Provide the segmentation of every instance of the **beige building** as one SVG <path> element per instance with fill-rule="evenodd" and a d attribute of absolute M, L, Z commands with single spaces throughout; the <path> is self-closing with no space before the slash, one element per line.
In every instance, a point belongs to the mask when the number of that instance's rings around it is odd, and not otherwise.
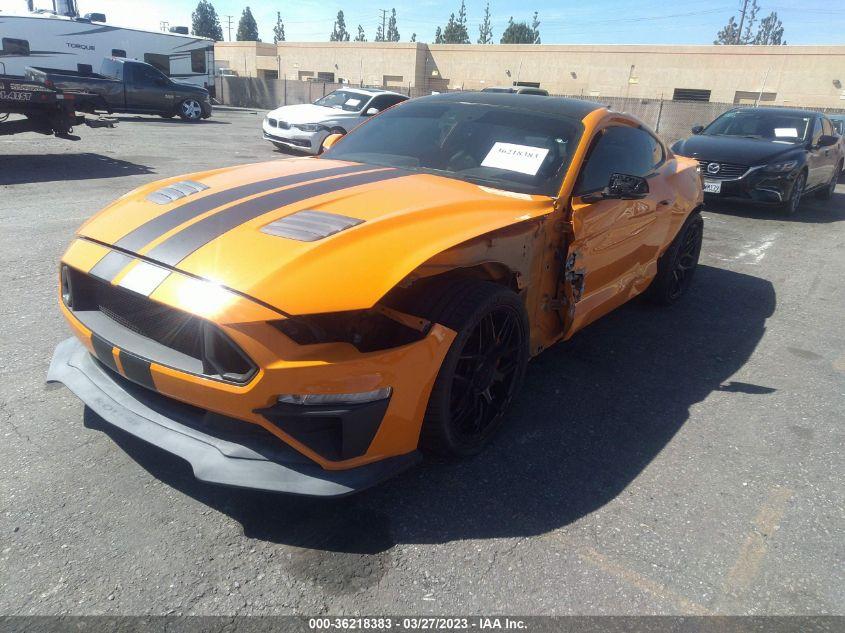
<path fill-rule="evenodd" d="M 845 108 L 845 46 L 678 46 L 582 45 L 431 45 L 420 43 L 345 42 L 268 44 L 251 42 L 222 42 L 214 47 L 218 68 L 229 68 L 241 76 L 350 83 L 410 89 L 417 94 L 446 89 L 475 89 L 519 83 L 539 85 L 554 94 L 617 97 L 659 98 L 745 104 L 759 98 L 771 104 Z"/>

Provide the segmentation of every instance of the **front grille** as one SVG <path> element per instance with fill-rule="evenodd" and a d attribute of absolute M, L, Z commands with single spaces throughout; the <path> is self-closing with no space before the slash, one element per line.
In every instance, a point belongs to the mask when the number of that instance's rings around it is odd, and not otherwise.
<path fill-rule="evenodd" d="M 109 327 L 109 334 L 92 329 L 114 345 L 154 362 L 185 371 L 228 382 L 243 383 L 254 375 L 256 368 L 246 355 L 214 324 L 190 314 L 153 301 L 144 296 L 72 269 L 68 269 L 70 307 L 83 324 L 94 314 L 104 315 L 118 327 Z M 157 344 L 146 347 L 138 344 L 138 338 L 130 334 L 137 335 Z M 161 354 L 162 347 L 177 354 Z"/>
<path fill-rule="evenodd" d="M 748 169 L 747 165 L 731 163 L 722 163 L 714 161 L 698 160 L 702 176 L 709 179 L 716 179 L 721 180 L 738 178 L 745 174 Z M 714 174 L 708 169 L 712 165 L 718 165 L 718 170 Z"/>

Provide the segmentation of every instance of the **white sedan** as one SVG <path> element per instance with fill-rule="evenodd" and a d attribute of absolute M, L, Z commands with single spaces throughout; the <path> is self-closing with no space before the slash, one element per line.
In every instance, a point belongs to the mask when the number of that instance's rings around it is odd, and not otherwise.
<path fill-rule="evenodd" d="M 334 91 L 311 104 L 304 104 L 284 106 L 270 112 L 263 121 L 263 137 L 279 148 L 291 148 L 313 154 L 319 154 L 324 139 L 330 134 L 337 133 L 345 134 L 363 122 L 369 117 L 409 98 L 405 95 L 380 89 L 354 88 L 343 88 Z"/>

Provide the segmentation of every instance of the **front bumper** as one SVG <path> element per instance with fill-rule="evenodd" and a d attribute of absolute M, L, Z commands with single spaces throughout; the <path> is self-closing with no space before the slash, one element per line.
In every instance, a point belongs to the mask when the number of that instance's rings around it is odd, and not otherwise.
<path fill-rule="evenodd" d="M 218 415 L 179 402 L 139 386 L 106 368 L 94 358 L 79 340 L 70 337 L 56 347 L 46 381 L 63 383 L 92 410 L 111 425 L 189 462 L 197 479 L 216 484 L 309 496 L 330 497 L 344 496 L 372 486 L 417 463 L 421 457 L 417 451 L 346 470 L 325 470 L 259 426 Z"/>
<path fill-rule="evenodd" d="M 322 145 L 323 140 L 328 136 L 328 131 L 322 130 L 315 132 L 305 132 L 294 128 L 284 129 L 270 127 L 265 119 L 262 125 L 263 139 L 276 144 L 281 144 L 296 150 L 313 154 L 318 154 Z"/>
<path fill-rule="evenodd" d="M 790 198 L 792 187 L 799 172 L 781 173 L 768 172 L 761 168 L 752 168 L 740 178 L 721 180 L 721 192 L 717 194 L 705 193 L 708 198 L 713 199 L 721 198 L 742 200 L 762 204 L 779 204 Z M 702 174 L 703 179 L 710 180 L 707 174 Z"/>

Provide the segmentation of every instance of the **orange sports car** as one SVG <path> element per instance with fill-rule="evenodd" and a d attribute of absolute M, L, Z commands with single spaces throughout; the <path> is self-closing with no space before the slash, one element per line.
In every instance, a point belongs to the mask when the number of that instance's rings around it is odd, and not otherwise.
<path fill-rule="evenodd" d="M 674 302 L 688 289 L 700 254 L 702 189 L 696 161 L 676 156 L 639 120 L 592 102 L 525 95 L 455 93 L 411 100 L 378 115 L 345 137 L 329 136 L 323 155 L 214 170 L 149 184 L 118 199 L 80 228 L 60 264 L 59 305 L 75 336 L 57 347 L 47 380 L 62 382 L 106 422 L 188 461 L 198 479 L 228 485 L 318 496 L 341 496 L 365 488 L 417 462 L 422 448 L 463 456 L 478 452 L 502 423 L 531 358 L 642 292 L 663 305 Z"/>

